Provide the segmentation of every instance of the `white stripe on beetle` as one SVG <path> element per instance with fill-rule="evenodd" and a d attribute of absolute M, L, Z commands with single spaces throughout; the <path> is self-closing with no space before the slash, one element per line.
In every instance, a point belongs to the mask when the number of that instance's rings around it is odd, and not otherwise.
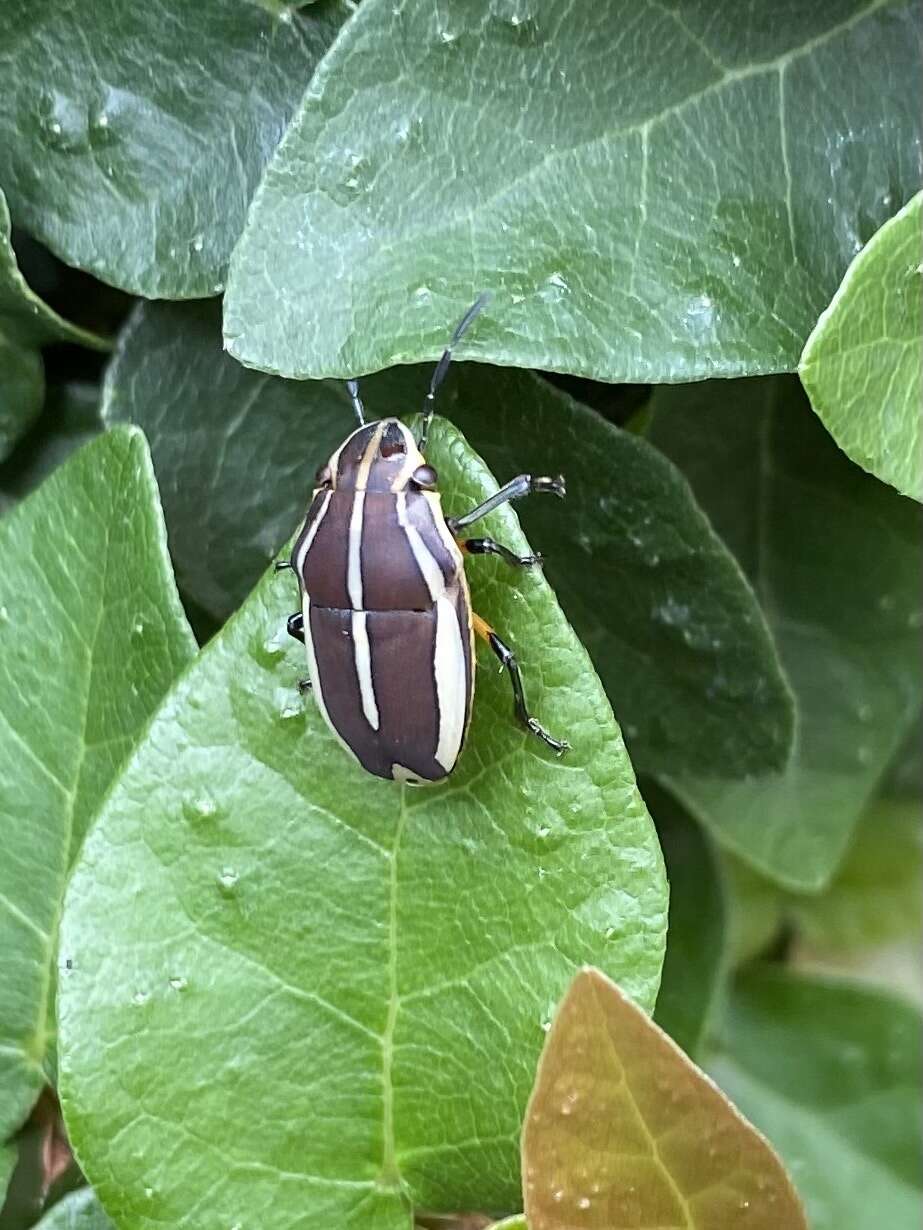
<path fill-rule="evenodd" d="M 398 521 L 405 532 L 414 557 L 426 584 L 432 601 L 436 601 L 445 594 L 446 585 L 445 578 L 438 563 L 427 547 L 417 528 L 409 523 L 407 518 L 406 495 L 403 491 L 395 495 Z"/>
<path fill-rule="evenodd" d="M 370 726 L 377 731 L 380 725 L 379 713 L 374 689 L 369 638 L 367 628 L 367 611 L 354 611 L 352 615 L 352 634 L 354 655 L 364 715 Z"/>
<path fill-rule="evenodd" d="M 349 598 L 354 610 L 361 610 L 363 603 L 363 589 L 361 565 L 361 548 L 365 490 L 354 492 L 348 532 L 348 563 L 347 582 Z"/>
<path fill-rule="evenodd" d="M 443 595 L 436 600 L 436 627 L 434 661 L 434 670 L 439 713 L 439 737 L 435 755 L 437 761 L 448 773 L 453 767 L 459 754 L 467 717 L 465 657 L 462 635 L 454 602 L 449 596 Z"/>

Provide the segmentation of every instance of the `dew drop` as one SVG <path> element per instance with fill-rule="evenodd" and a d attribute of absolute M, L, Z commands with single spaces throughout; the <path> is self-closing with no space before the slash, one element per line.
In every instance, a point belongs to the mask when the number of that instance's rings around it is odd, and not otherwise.
<path fill-rule="evenodd" d="M 543 824 L 538 827 L 537 831 L 537 835 L 541 838 L 545 838 L 549 835 L 550 831 L 550 826 Z"/>
<path fill-rule="evenodd" d="M 200 233 L 191 240 L 191 249 L 197 253 L 202 251 L 204 246 L 204 238 Z"/>
<path fill-rule="evenodd" d="M 142 620 L 138 619 L 133 626 L 133 632 L 135 636 L 142 636 L 145 630 L 145 626 Z"/>
<path fill-rule="evenodd" d="M 180 992 L 186 989 L 188 985 L 187 980 L 181 976 L 174 976 L 169 979 L 169 986 L 174 990 Z"/>
<path fill-rule="evenodd" d="M 219 888 L 222 892 L 228 895 L 232 894 L 235 890 L 239 879 L 239 873 L 235 870 L 231 868 L 226 868 L 221 871 L 217 877 Z"/>
<path fill-rule="evenodd" d="M 9 613 L 7 607 L 4 605 L 0 607 L 0 621 L 5 622 L 9 622 Z"/>
<path fill-rule="evenodd" d="M 553 1198 L 555 1202 L 561 1202 L 564 1197 L 564 1193 L 563 1189 L 556 1189 L 553 1193 Z"/>
<path fill-rule="evenodd" d="M 137 990 L 132 997 L 132 1003 L 136 1006 L 142 1006 L 147 1003 L 150 997 L 149 991 L 141 990 Z"/>
<path fill-rule="evenodd" d="M 414 290 L 413 295 L 413 300 L 416 307 L 429 307 L 433 301 L 432 291 L 426 286 L 422 285 Z"/>
<path fill-rule="evenodd" d="M 732 255 L 732 262 L 735 268 L 739 268 L 741 264 L 741 258 L 736 253 Z"/>
<path fill-rule="evenodd" d="M 149 1185 L 144 1188 L 144 1194 L 147 1199 L 152 1199 L 155 1193 L 155 1189 Z"/>
<path fill-rule="evenodd" d="M 590 1208 L 591 1202 L 588 1197 L 585 1196 L 578 1199 L 577 1203 L 577 1207 L 582 1210 L 586 1210 Z"/>

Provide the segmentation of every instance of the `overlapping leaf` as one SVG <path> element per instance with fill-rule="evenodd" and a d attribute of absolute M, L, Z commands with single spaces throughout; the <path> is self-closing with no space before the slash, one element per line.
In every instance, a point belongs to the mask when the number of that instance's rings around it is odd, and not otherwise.
<path fill-rule="evenodd" d="M 126 5 L 117 0 L 82 0 L 62 6 L 55 0 L 6 0 L 0 8 L 0 91 L 5 99 L 0 119 L 0 182 L 8 194 L 14 218 L 61 257 L 112 284 L 149 297 L 202 297 L 221 291 L 228 257 L 242 227 L 251 194 L 319 60 L 347 11 L 337 3 L 315 4 L 304 14 L 287 7 L 274 17 L 255 4 L 229 4 L 222 0 L 164 0 Z"/>
<path fill-rule="evenodd" d="M 923 254 L 921 250 L 922 193 L 918 193 L 894 218 L 888 220 L 853 261 L 841 285 L 808 340 L 798 370 L 816 411 L 842 448 L 858 464 L 907 495 L 923 501 L 923 439 L 921 411 L 923 400 L 923 362 L 920 345 L 923 334 Z"/>
<path fill-rule="evenodd" d="M 919 632 L 923 619 L 919 581 L 920 509 L 854 467 L 831 442 L 792 379 L 759 383 L 735 382 L 658 391 L 651 438 L 686 472 L 698 499 L 752 580 L 767 615 L 798 702 L 800 724 L 795 756 L 788 770 L 734 783 L 688 774 L 671 779 L 673 789 L 724 844 L 763 873 L 798 891 L 817 890 L 828 881 L 847 845 L 854 824 L 917 713 L 921 694 Z"/>
<path fill-rule="evenodd" d="M 722 1093 L 642 1011 L 599 971 L 588 969 L 576 976 L 556 1015 L 540 1064 L 523 1131 L 525 1209 L 530 1230 L 628 1230 L 640 1226 L 683 1226 L 691 1230 L 807 1230 L 803 1209 L 776 1154 Z"/>
<path fill-rule="evenodd" d="M 531 536 L 547 557 L 547 571 L 598 668 L 628 737 L 634 762 L 651 769 L 696 769 L 735 774 L 782 765 L 789 753 L 794 725 L 791 697 L 759 608 L 740 570 L 711 529 L 676 470 L 654 450 L 530 375 L 458 363 L 439 396 L 443 412 L 463 427 L 499 475 L 567 469 L 567 504 L 537 501 L 519 506 Z M 220 350 L 217 305 L 144 305 L 123 337 L 106 382 L 104 413 L 108 421 L 133 421 L 145 429 L 160 479 L 173 556 L 183 591 L 220 618 L 238 604 L 302 513 L 316 468 L 352 427 L 351 411 L 341 382 L 291 383 L 244 370 Z M 408 414 L 421 406 L 430 370 L 399 367 L 363 382 L 362 392 L 369 415 Z"/>
<path fill-rule="evenodd" d="M 55 947 L 64 887 L 70 864 L 98 804 L 157 703 L 195 649 L 173 586 L 150 461 L 140 432 L 123 427 L 85 448 L 0 522 L 0 757 L 3 767 L 0 819 L 4 852 L 0 866 L 0 1143 L 23 1121 L 45 1078 L 44 1066 L 54 1038 Z"/>
<path fill-rule="evenodd" d="M 36 1230 L 114 1230 L 112 1225 L 91 1189 L 83 1188 L 64 1198 L 38 1223 Z"/>
<path fill-rule="evenodd" d="M 832 982 L 809 981 L 769 969 L 750 973 L 738 984 L 718 1050 L 708 1068 L 726 1091 L 781 1152 L 807 1207 L 812 1230 L 867 1230 L 870 1224 L 897 1230 L 916 1230 L 923 1205 L 918 1147 L 921 1132 L 919 1014 L 899 999 Z"/>
<path fill-rule="evenodd" d="M 41 409 L 44 390 L 44 379 L 39 347 L 52 342 L 71 342 L 103 349 L 107 343 L 95 335 L 68 323 L 48 307 L 30 288 L 20 272 L 12 246 L 10 220 L 5 196 L 0 190 L 0 461 L 7 455 L 16 441 L 26 430 Z"/>
<path fill-rule="evenodd" d="M 540 574 L 508 574 L 498 560 L 479 560 L 471 575 L 475 605 L 517 648 L 532 708 L 574 747 L 561 762 L 513 723 L 508 682 L 491 668 L 479 672 L 471 738 L 456 775 L 446 787 L 414 791 L 364 775 L 327 731 L 312 700 L 297 698 L 304 652 L 285 636 L 285 619 L 295 600 L 291 578 L 268 575 L 174 689 L 102 810 L 71 881 L 61 942 L 67 970 L 60 999 L 62 1094 L 70 1134 L 82 1165 L 113 1217 L 126 1223 L 194 1219 L 199 1230 L 261 1222 L 271 1206 L 275 1225 L 409 1226 L 409 1201 L 424 1209 L 516 1208 L 519 1195 L 518 1143 L 521 1119 L 551 1010 L 577 964 L 593 959 L 649 1008 L 656 992 L 664 941 L 666 894 L 660 851 L 602 688 Z M 484 467 L 450 428 L 438 422 L 430 451 L 450 510 L 467 506 L 494 486 Z M 528 548 L 508 508 L 484 525 L 516 550 Z"/>
<path fill-rule="evenodd" d="M 470 347 L 485 362 L 575 372 L 610 381 L 670 381 L 794 369 L 807 336 L 859 247 L 919 186 L 920 35 L 915 6 L 856 0 L 787 6 L 782 17 L 774 0 L 672 6 L 618 1 L 564 10 L 555 0 L 365 0 L 320 68 L 262 184 L 232 264 L 224 328 L 232 352 L 246 364 L 288 376 L 344 376 L 435 356 L 443 343 L 442 320 L 458 318 L 476 291 L 492 288 L 495 298 Z"/>

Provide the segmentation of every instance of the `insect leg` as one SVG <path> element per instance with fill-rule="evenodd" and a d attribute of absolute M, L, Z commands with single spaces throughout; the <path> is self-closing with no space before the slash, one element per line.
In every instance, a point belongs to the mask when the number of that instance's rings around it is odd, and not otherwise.
<path fill-rule="evenodd" d="M 560 756 L 571 747 L 567 740 L 558 740 L 551 736 L 528 711 L 519 664 L 513 652 L 486 621 L 474 613 L 473 622 L 475 633 L 486 641 L 509 675 L 513 692 L 515 714 L 526 728 L 550 747 Z"/>
<path fill-rule="evenodd" d="M 500 557 L 508 564 L 515 567 L 534 567 L 543 565 L 543 557 L 539 554 L 520 556 L 491 538 L 475 538 L 460 541 L 461 548 L 465 553 L 475 555 L 495 555 Z"/>
<path fill-rule="evenodd" d="M 468 310 L 456 327 L 448 345 L 442 355 L 433 373 L 429 389 L 424 402 L 423 419 L 418 449 L 423 452 L 434 411 L 435 395 L 445 376 L 452 357 L 453 349 L 458 343 L 467 329 L 491 297 L 486 293 L 482 293 Z"/>
<path fill-rule="evenodd" d="M 301 694 L 305 694 L 306 692 L 310 691 L 313 685 L 309 678 L 302 678 L 298 680 L 298 689 Z"/>
<path fill-rule="evenodd" d="M 303 613 L 299 611 L 291 615 L 287 621 L 287 630 L 289 635 L 303 643 L 305 639 L 304 622 L 304 618 Z"/>
<path fill-rule="evenodd" d="M 449 529 L 454 535 L 460 529 L 473 523 L 503 504 L 532 493 L 552 493 L 563 499 L 566 492 L 563 476 L 550 477 L 522 474 L 509 481 L 493 495 L 462 516 L 453 518 L 446 518 Z"/>

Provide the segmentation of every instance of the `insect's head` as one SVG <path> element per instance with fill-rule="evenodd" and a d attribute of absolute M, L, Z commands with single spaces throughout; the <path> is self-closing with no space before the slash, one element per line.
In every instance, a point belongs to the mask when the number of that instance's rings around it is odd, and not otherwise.
<path fill-rule="evenodd" d="M 365 424 L 355 430 L 317 473 L 317 487 L 329 489 L 386 492 L 435 489 L 437 481 L 436 471 L 427 464 L 410 430 L 395 417 Z"/>

